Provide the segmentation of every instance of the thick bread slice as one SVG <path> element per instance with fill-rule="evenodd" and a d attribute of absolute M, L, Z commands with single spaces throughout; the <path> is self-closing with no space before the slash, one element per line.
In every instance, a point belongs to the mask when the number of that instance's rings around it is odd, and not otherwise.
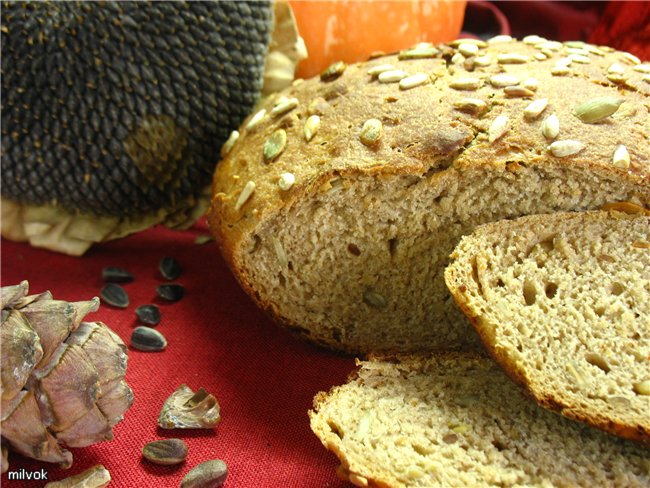
<path fill-rule="evenodd" d="M 336 65 L 320 78 L 302 81 L 266 101 L 243 125 L 224 150 L 225 157 L 216 169 L 209 222 L 230 267 L 248 293 L 278 321 L 307 338 L 333 348 L 356 352 L 478 347 L 478 338 L 452 301 L 442 276 L 450 254 L 460 238 L 482 223 L 524 215 L 598 208 L 606 202 L 631 201 L 650 207 L 650 84 L 646 65 L 623 53 L 587 45 L 548 43 L 538 39 L 485 44 L 474 41 L 437 46 L 427 46 L 349 66 Z M 399 71 L 380 73 L 389 64 Z"/>
<path fill-rule="evenodd" d="M 588 212 L 533 216 L 486 225 L 463 239 L 452 255 L 454 262 L 447 268 L 445 278 L 454 298 L 473 323 L 488 351 L 502 367 L 542 405 L 615 434 L 650 444 L 650 216 L 602 212 Z"/>
<path fill-rule="evenodd" d="M 632 442 L 615 437 L 564 418 L 540 407 L 526 397 L 492 361 L 478 355 L 458 353 L 427 358 L 407 358 L 401 362 L 373 361 L 362 363 L 358 375 L 347 384 L 318 395 L 310 415 L 312 429 L 327 448 L 335 453 L 342 463 L 339 473 L 358 486 L 389 487 L 490 487 L 494 486 L 583 487 L 646 487 L 650 485 L 650 451 Z"/>

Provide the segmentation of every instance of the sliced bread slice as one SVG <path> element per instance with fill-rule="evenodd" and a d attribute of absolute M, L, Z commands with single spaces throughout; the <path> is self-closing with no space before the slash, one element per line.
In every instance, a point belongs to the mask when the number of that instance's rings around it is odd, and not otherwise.
<path fill-rule="evenodd" d="M 650 451 L 636 444 L 564 418 L 536 405 L 488 358 L 475 353 L 451 353 L 428 358 L 418 357 L 401 358 L 398 362 L 379 360 L 361 363 L 361 368 L 347 384 L 317 395 L 310 416 L 312 429 L 327 449 L 333 451 L 342 463 L 338 474 L 358 486 L 387 487 L 464 487 L 521 486 L 650 487 Z"/>
<path fill-rule="evenodd" d="M 514 380 L 524 386 L 541 405 L 614 434 L 650 444 L 650 217 L 613 212 L 585 212 L 534 216 L 486 225 L 462 240 L 452 255 L 453 263 L 446 269 L 446 283 L 459 306 L 471 320 L 490 354 Z"/>

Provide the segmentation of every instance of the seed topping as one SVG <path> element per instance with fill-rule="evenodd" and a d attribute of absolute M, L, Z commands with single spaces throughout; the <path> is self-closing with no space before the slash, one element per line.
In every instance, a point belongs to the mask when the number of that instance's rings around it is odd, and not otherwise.
<path fill-rule="evenodd" d="M 581 104 L 575 108 L 575 113 L 580 120 L 585 123 L 593 123 L 598 122 L 614 114 L 625 100 L 622 98 L 611 97 L 607 96 L 590 100 Z"/>
<path fill-rule="evenodd" d="M 543 98 L 531 102 L 524 110 L 524 117 L 528 120 L 533 120 L 537 119 L 546 108 L 548 104 L 548 98 Z"/>
<path fill-rule="evenodd" d="M 525 44 L 536 45 L 542 43 L 547 42 L 547 39 L 544 38 L 537 35 L 527 35 L 529 36 L 525 36 L 522 40 Z"/>
<path fill-rule="evenodd" d="M 551 67 L 551 74 L 554 76 L 562 76 L 566 75 L 570 73 L 570 68 L 569 70 L 568 66 L 564 65 L 563 64 L 559 65 L 556 64 L 552 69 Z"/>
<path fill-rule="evenodd" d="M 559 118 L 554 114 L 550 114 L 543 122 L 541 126 L 541 130 L 543 135 L 548 139 L 554 139 L 558 136 L 560 128 L 559 123 Z"/>
<path fill-rule="evenodd" d="M 464 78 L 459 78 L 454 80 L 450 82 L 449 86 L 454 89 L 459 90 L 475 90 L 479 88 L 481 84 L 481 80 L 479 78 L 469 77 Z"/>
<path fill-rule="evenodd" d="M 622 55 L 623 59 L 627 61 L 629 63 L 634 65 L 638 65 L 641 64 L 641 60 L 636 56 L 630 53 L 626 52 L 625 51 Z"/>
<path fill-rule="evenodd" d="M 638 64 L 633 67 L 633 70 L 638 72 L 643 73 L 650 74 L 650 64 Z"/>
<path fill-rule="evenodd" d="M 475 65 L 483 67 L 488 66 L 492 63 L 492 59 L 493 60 L 491 56 L 486 54 L 487 55 L 477 56 L 474 60 Z"/>
<path fill-rule="evenodd" d="M 614 166 L 624 169 L 628 169 L 630 164 L 630 155 L 625 145 L 619 145 L 614 153 L 612 162 Z"/>
<path fill-rule="evenodd" d="M 306 141 L 309 142 L 319 130 L 321 123 L 321 118 L 317 115 L 311 115 L 306 121 L 304 127 L 304 136 Z"/>
<path fill-rule="evenodd" d="M 486 112 L 488 107 L 485 101 L 480 99 L 470 98 L 464 98 L 460 100 L 453 103 L 454 107 L 458 110 L 476 115 L 481 115 Z"/>
<path fill-rule="evenodd" d="M 360 139 L 363 144 L 367 146 L 372 146 L 378 143 L 381 138 L 383 134 L 383 125 L 381 121 L 377 119 L 368 119 L 364 124 L 361 130 Z"/>
<path fill-rule="evenodd" d="M 252 130 L 258 126 L 264 118 L 266 114 L 266 109 L 262 109 L 256 113 L 250 120 L 245 127 L 248 131 Z"/>
<path fill-rule="evenodd" d="M 487 43 L 489 44 L 493 44 L 508 43 L 513 41 L 513 38 L 509 35 L 498 35 L 488 39 Z"/>
<path fill-rule="evenodd" d="M 450 46 L 455 47 L 460 47 L 461 45 L 465 45 L 470 44 L 475 45 L 480 48 L 484 48 L 487 47 L 487 43 L 483 40 L 471 38 L 460 38 L 454 40 L 449 43 Z"/>
<path fill-rule="evenodd" d="M 546 49 L 552 51 L 559 51 L 562 47 L 563 46 L 561 42 L 555 41 L 547 41 L 536 44 L 535 47 L 538 49 Z"/>
<path fill-rule="evenodd" d="M 284 191 L 287 191 L 294 185 L 295 181 L 295 176 L 291 173 L 285 172 L 287 173 L 282 173 L 279 178 L 278 183 L 279 188 Z"/>
<path fill-rule="evenodd" d="M 501 54 L 497 56 L 497 62 L 500 64 L 523 64 L 529 61 L 530 56 L 517 53 L 507 53 L 505 54 Z"/>
<path fill-rule="evenodd" d="M 492 143 L 503 136 L 509 129 L 509 119 L 506 115 L 497 116 L 490 126 L 488 133 L 489 138 L 489 142 Z"/>
<path fill-rule="evenodd" d="M 476 43 L 472 43 L 462 42 L 458 47 L 459 52 L 463 55 L 467 57 L 470 57 L 476 55 L 479 51 L 479 47 Z"/>
<path fill-rule="evenodd" d="M 238 139 L 240 134 L 237 130 L 233 130 L 230 135 L 226 142 L 222 145 L 220 153 L 221 157 L 228 155 L 234 146 Z"/>
<path fill-rule="evenodd" d="M 489 80 L 493 87 L 499 88 L 503 88 L 507 86 L 512 86 L 520 84 L 520 79 L 515 76 L 504 73 L 501 73 L 491 76 Z"/>
<path fill-rule="evenodd" d="M 612 74 L 616 74 L 621 75 L 625 74 L 625 70 L 624 69 L 621 65 L 617 63 L 613 63 L 608 67 L 607 72 L 607 73 Z"/>
<path fill-rule="evenodd" d="M 235 205 L 235 211 L 239 211 L 244 204 L 246 203 L 253 193 L 256 185 L 253 181 L 248 181 L 242 190 Z"/>
<path fill-rule="evenodd" d="M 384 71 L 378 75 L 378 79 L 380 83 L 390 83 L 397 82 L 408 76 L 408 73 L 401 70 L 387 70 L 389 71 Z"/>
<path fill-rule="evenodd" d="M 537 90 L 539 86 L 539 81 L 535 78 L 528 78 L 522 82 L 521 85 L 525 88 L 532 91 L 537 91 Z"/>
<path fill-rule="evenodd" d="M 383 65 L 378 65 L 371 68 L 366 73 L 372 76 L 376 76 L 383 72 L 388 71 L 395 70 L 395 67 L 391 64 L 381 64 Z"/>
<path fill-rule="evenodd" d="M 418 46 L 402 51 L 398 55 L 398 59 L 401 60 L 422 59 L 427 58 L 433 58 L 439 53 L 438 49 L 430 45 L 424 45 Z"/>
<path fill-rule="evenodd" d="M 561 158 L 571 156 L 576 154 L 583 150 L 585 146 L 581 142 L 574 140 L 560 140 L 552 143 L 548 148 L 552 154 L 556 157 Z"/>
<path fill-rule="evenodd" d="M 567 57 L 573 62 L 574 62 L 582 64 L 587 64 L 591 63 L 591 59 L 588 56 L 580 54 L 571 54 Z"/>
<path fill-rule="evenodd" d="M 263 150 L 263 156 L 265 162 L 269 163 L 278 157 L 284 150 L 286 146 L 287 139 L 287 135 L 285 129 L 277 129 L 267 140 L 264 145 Z"/>
<path fill-rule="evenodd" d="M 292 110 L 298 106 L 298 98 L 289 98 L 291 99 L 281 100 L 275 105 L 271 111 L 271 116 L 275 117 L 286 113 Z"/>
<path fill-rule="evenodd" d="M 417 73 L 407 77 L 400 80 L 399 85 L 400 89 L 406 90 L 426 84 L 429 80 L 429 76 L 424 73 Z"/>
<path fill-rule="evenodd" d="M 514 86 L 508 86 L 504 88 L 504 92 L 509 96 L 514 97 L 530 97 L 534 96 L 534 92 L 524 87 Z"/>
<path fill-rule="evenodd" d="M 338 61 L 333 63 L 322 72 L 320 76 L 321 81 L 331 81 L 341 76 L 348 66 L 342 61 Z"/>

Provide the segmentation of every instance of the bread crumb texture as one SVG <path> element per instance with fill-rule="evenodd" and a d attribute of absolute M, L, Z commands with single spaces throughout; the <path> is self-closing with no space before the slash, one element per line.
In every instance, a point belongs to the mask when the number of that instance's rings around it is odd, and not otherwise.
<path fill-rule="evenodd" d="M 583 421 L 612 433 L 650 444 L 650 380 L 650 217 L 642 214 L 630 215 L 617 212 L 585 212 L 524 217 L 520 219 L 489 224 L 462 239 L 452 256 L 455 260 L 446 270 L 446 280 L 454 298 L 474 323 L 489 352 L 513 378 L 526 387 L 538 402 L 571 418 Z"/>
<path fill-rule="evenodd" d="M 328 347 L 357 353 L 447 348 L 477 348 L 478 337 L 454 304 L 444 284 L 443 270 L 458 239 L 483 223 L 525 215 L 597 208 L 608 202 L 628 201 L 648 207 L 650 200 L 650 84 L 647 80 L 648 65 L 609 48 L 579 43 L 563 43 L 530 37 L 527 42 L 504 39 L 489 43 L 463 40 L 445 45 L 420 44 L 403 52 L 352 65 L 336 64 L 321 77 L 297 81 L 288 89 L 265 100 L 239 129 L 240 134 L 216 169 L 209 221 L 225 257 L 242 285 L 259 305 L 294 332 Z M 283 175 L 293 174 L 292 186 L 284 190 Z"/>
<path fill-rule="evenodd" d="M 339 458 L 342 464 L 337 473 L 358 486 L 389 487 L 501 487 L 505 486 L 552 487 L 646 487 L 650 485 L 650 451 L 630 441 L 617 438 L 564 418 L 538 406 L 527 398 L 491 360 L 476 355 L 463 353 L 426 358 L 402 357 L 397 362 L 381 360 L 362 363 L 357 376 L 348 383 L 316 397 L 314 408 L 310 413 L 311 427 L 323 444 Z"/>

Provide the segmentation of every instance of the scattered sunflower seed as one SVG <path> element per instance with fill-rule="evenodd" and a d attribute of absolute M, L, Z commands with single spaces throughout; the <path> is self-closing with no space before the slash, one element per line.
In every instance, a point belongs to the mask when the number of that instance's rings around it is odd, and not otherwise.
<path fill-rule="evenodd" d="M 549 56 L 543 52 L 539 52 L 534 54 L 534 58 L 540 61 L 542 61 L 546 60 Z"/>
<path fill-rule="evenodd" d="M 268 138 L 264 145 L 263 149 L 263 153 L 264 161 L 268 163 L 272 161 L 278 157 L 284 150 L 286 146 L 287 139 L 287 135 L 285 129 L 278 129 Z"/>
<path fill-rule="evenodd" d="M 275 117 L 286 113 L 292 110 L 297 107 L 299 103 L 297 98 L 291 98 L 289 99 L 283 100 L 276 104 L 271 111 L 271 116 Z"/>
<path fill-rule="evenodd" d="M 509 129 L 509 118 L 504 115 L 498 115 L 495 119 L 490 126 L 488 132 L 489 138 L 489 142 L 492 143 L 503 136 Z"/>
<path fill-rule="evenodd" d="M 474 64 L 478 66 L 482 66 L 483 67 L 488 66 L 492 63 L 492 59 L 493 60 L 491 56 L 486 54 L 487 55 L 477 56 L 474 60 Z"/>
<path fill-rule="evenodd" d="M 542 134 L 548 139 L 554 139 L 558 136 L 560 128 L 559 123 L 559 119 L 555 114 L 551 114 L 542 122 L 541 127 Z"/>
<path fill-rule="evenodd" d="M 409 74 L 401 70 L 390 70 L 382 72 L 378 75 L 378 79 L 380 83 L 392 83 L 400 81 L 402 79 L 407 77 Z"/>
<path fill-rule="evenodd" d="M 363 298 L 363 302 L 370 306 L 374 308 L 386 308 L 388 304 L 384 296 L 368 288 L 364 293 Z"/>
<path fill-rule="evenodd" d="M 615 151 L 613 157 L 612 161 L 614 166 L 624 169 L 629 168 L 630 162 L 630 155 L 625 145 L 619 145 Z"/>
<path fill-rule="evenodd" d="M 368 74 L 372 76 L 376 76 L 380 74 L 385 71 L 390 71 L 395 69 L 394 65 L 388 64 L 384 64 L 380 65 L 374 66 L 367 71 L 367 75 Z"/>
<path fill-rule="evenodd" d="M 638 64 L 633 67 L 633 70 L 638 72 L 643 73 L 650 74 L 650 64 Z"/>
<path fill-rule="evenodd" d="M 535 48 L 540 49 L 547 49 L 553 51 L 559 51 L 562 47 L 563 46 L 561 42 L 555 41 L 546 41 L 535 45 Z"/>
<path fill-rule="evenodd" d="M 566 75 L 570 73 L 570 70 L 568 66 L 564 65 L 555 65 L 551 70 L 551 74 L 554 76 L 562 76 Z"/>
<path fill-rule="evenodd" d="M 532 102 L 524 109 L 524 114 L 525 118 L 529 120 L 533 120 L 537 119 L 546 108 L 548 104 L 548 99 L 544 97 L 543 99 L 539 99 Z"/>
<path fill-rule="evenodd" d="M 120 308 L 124 308 L 128 307 L 129 303 L 129 299 L 128 295 L 124 289 L 120 285 L 113 283 L 108 283 L 101 289 L 100 296 L 103 302 L 107 303 L 109 305 Z"/>
<path fill-rule="evenodd" d="M 567 48 L 583 48 L 585 45 L 586 44 L 582 41 L 565 41 L 564 44 Z"/>
<path fill-rule="evenodd" d="M 625 74 L 625 70 L 621 65 L 617 63 L 613 63 L 608 67 L 607 72 L 607 73 L 612 74 L 616 74 L 621 75 Z"/>
<path fill-rule="evenodd" d="M 377 144 L 383 135 L 383 125 L 381 121 L 377 119 L 368 119 L 364 124 L 361 130 L 360 139 L 363 144 L 367 146 L 371 146 Z"/>
<path fill-rule="evenodd" d="M 209 235 L 198 235 L 195 239 L 195 244 L 200 245 L 206 244 L 215 240 L 213 236 Z"/>
<path fill-rule="evenodd" d="M 631 64 L 636 65 L 637 65 L 641 64 L 641 60 L 636 56 L 630 53 L 626 52 L 624 52 L 623 54 L 622 52 L 622 57 Z"/>
<path fill-rule="evenodd" d="M 529 62 L 530 56 L 517 53 L 504 53 L 506 54 L 501 54 L 497 56 L 497 62 L 500 64 L 523 64 Z"/>
<path fill-rule="evenodd" d="M 481 84 L 481 80 L 479 78 L 469 77 L 464 78 L 459 78 L 451 81 L 449 85 L 452 88 L 458 90 L 471 90 L 469 91 L 475 90 L 479 88 Z"/>
<path fill-rule="evenodd" d="M 135 313 L 137 317 L 140 322 L 149 326 L 154 326 L 159 324 L 161 319 L 161 314 L 160 309 L 156 305 L 150 304 L 145 304 L 147 305 L 142 305 L 136 308 Z"/>
<path fill-rule="evenodd" d="M 227 465 L 221 460 L 209 460 L 198 465 L 188 472 L 181 482 L 180 488 L 217 488 L 223 485 L 227 477 L 228 472 Z"/>
<path fill-rule="evenodd" d="M 258 126 L 266 115 L 266 109 L 262 109 L 256 113 L 245 126 L 246 130 L 252 130 Z"/>
<path fill-rule="evenodd" d="M 624 98 L 610 97 L 601 97 L 584 102 L 575 108 L 575 113 L 582 122 L 587 123 L 594 123 L 602 120 L 614 114 L 625 100 Z"/>
<path fill-rule="evenodd" d="M 560 158 L 574 155 L 583 150 L 585 146 L 581 142 L 574 140 L 560 140 L 552 143 L 548 148 L 554 156 Z"/>
<path fill-rule="evenodd" d="M 432 46 L 418 46 L 402 51 L 398 55 L 398 59 L 401 60 L 431 58 L 435 57 L 439 53 L 438 49 Z"/>
<path fill-rule="evenodd" d="M 102 269 L 102 277 L 104 282 L 111 283 L 126 283 L 134 281 L 134 276 L 128 271 L 122 268 L 116 267 L 106 267 Z"/>
<path fill-rule="evenodd" d="M 169 284 L 165 284 L 158 286 L 156 290 L 159 297 L 170 302 L 174 302 L 178 301 L 183 298 L 185 293 L 185 289 L 182 285 L 174 283 Z"/>
<path fill-rule="evenodd" d="M 511 97 L 530 97 L 534 96 L 534 92 L 522 86 L 509 86 L 504 88 L 505 94 Z"/>
<path fill-rule="evenodd" d="M 329 66 L 321 73 L 320 77 L 321 81 L 331 81 L 341 76 L 347 67 L 346 63 L 342 61 L 338 61 L 333 63 Z"/>
<path fill-rule="evenodd" d="M 572 58 L 568 57 L 558 59 L 555 63 L 555 66 L 563 66 L 567 67 L 571 65 L 573 62 Z"/>
<path fill-rule="evenodd" d="M 163 335 L 155 329 L 144 326 L 138 326 L 133 331 L 130 343 L 133 348 L 143 351 L 160 351 L 165 349 L 167 345 L 167 341 Z"/>
<path fill-rule="evenodd" d="M 158 424 L 161 428 L 166 429 L 182 428 L 186 429 L 197 428 L 213 428 L 217 426 L 221 419 L 220 414 L 220 407 L 216 398 L 201 387 L 197 392 L 193 392 L 187 385 L 183 384 L 174 391 L 165 401 L 158 418 Z"/>
<path fill-rule="evenodd" d="M 254 191 L 256 186 L 253 181 L 248 181 L 242 190 L 235 205 L 235 211 L 239 211 L 244 204 L 248 201 Z"/>
<path fill-rule="evenodd" d="M 499 88 L 503 88 L 507 86 L 512 86 L 520 84 L 520 80 L 518 77 L 504 73 L 501 73 L 491 76 L 489 80 L 493 87 Z"/>
<path fill-rule="evenodd" d="M 588 56 L 590 52 L 583 48 L 573 47 L 567 47 L 565 51 L 569 54 L 575 54 L 583 56 Z"/>
<path fill-rule="evenodd" d="M 483 100 L 472 98 L 464 98 L 454 103 L 454 107 L 458 110 L 476 115 L 480 115 L 484 114 L 487 110 L 487 104 Z"/>
<path fill-rule="evenodd" d="M 231 151 L 238 139 L 240 134 L 237 130 L 233 130 L 228 138 L 221 148 L 220 153 L 221 156 L 224 157 Z"/>
<path fill-rule="evenodd" d="M 111 480 L 110 472 L 102 465 L 97 465 L 78 474 L 59 481 L 48 482 L 43 488 L 102 488 L 108 486 Z"/>
<path fill-rule="evenodd" d="M 650 75 L 645 75 L 642 79 L 644 82 L 649 83 L 650 83 Z"/>
<path fill-rule="evenodd" d="M 490 44 L 496 44 L 512 42 L 513 38 L 509 35 L 498 35 L 488 39 L 487 43 Z"/>
<path fill-rule="evenodd" d="M 159 264 L 159 269 L 161 276 L 167 280 L 171 281 L 175 280 L 181 275 L 182 269 L 180 265 L 174 258 L 170 257 L 163 257 Z"/>
<path fill-rule="evenodd" d="M 478 47 L 483 48 L 487 47 L 487 42 L 479 39 L 469 38 L 459 38 L 449 42 L 449 45 L 453 47 L 458 47 L 464 44 L 472 44 Z"/>
<path fill-rule="evenodd" d="M 429 76 L 424 73 L 417 73 L 407 77 L 400 80 L 399 84 L 400 90 L 406 90 L 420 86 L 427 83 L 429 80 Z"/>
<path fill-rule="evenodd" d="M 521 84 L 523 87 L 529 90 L 533 91 L 537 91 L 537 90 L 539 86 L 539 81 L 535 78 L 526 78 Z"/>
<path fill-rule="evenodd" d="M 286 172 L 288 173 L 282 173 L 279 178 L 278 183 L 279 188 L 284 191 L 287 191 L 294 185 L 295 181 L 295 176 L 291 173 Z"/>
<path fill-rule="evenodd" d="M 306 141 L 309 142 L 314 136 L 320 128 L 321 121 L 319 115 L 311 115 L 306 121 L 304 127 L 304 136 Z"/>
<path fill-rule="evenodd" d="M 547 39 L 537 35 L 527 35 L 529 36 L 525 36 L 522 40 L 525 44 L 536 45 L 542 43 L 547 42 Z"/>
<path fill-rule="evenodd" d="M 587 64 L 591 63 L 591 59 L 588 56 L 580 54 L 571 54 L 568 56 L 571 61 L 574 62 L 581 64 Z"/>
<path fill-rule="evenodd" d="M 462 42 L 458 47 L 459 52 L 463 55 L 467 57 L 470 57 L 476 55 L 479 51 L 479 46 L 476 44 L 472 43 Z"/>
<path fill-rule="evenodd" d="M 172 438 L 173 439 L 168 439 L 150 442 L 145 445 L 142 449 L 142 454 L 144 458 L 156 464 L 165 465 L 173 465 L 181 463 L 186 459 L 188 451 L 187 445 L 180 439 Z"/>
<path fill-rule="evenodd" d="M 465 59 L 466 60 L 465 56 L 463 56 L 459 51 L 452 56 L 451 61 L 454 64 L 459 64 L 464 63 Z"/>

